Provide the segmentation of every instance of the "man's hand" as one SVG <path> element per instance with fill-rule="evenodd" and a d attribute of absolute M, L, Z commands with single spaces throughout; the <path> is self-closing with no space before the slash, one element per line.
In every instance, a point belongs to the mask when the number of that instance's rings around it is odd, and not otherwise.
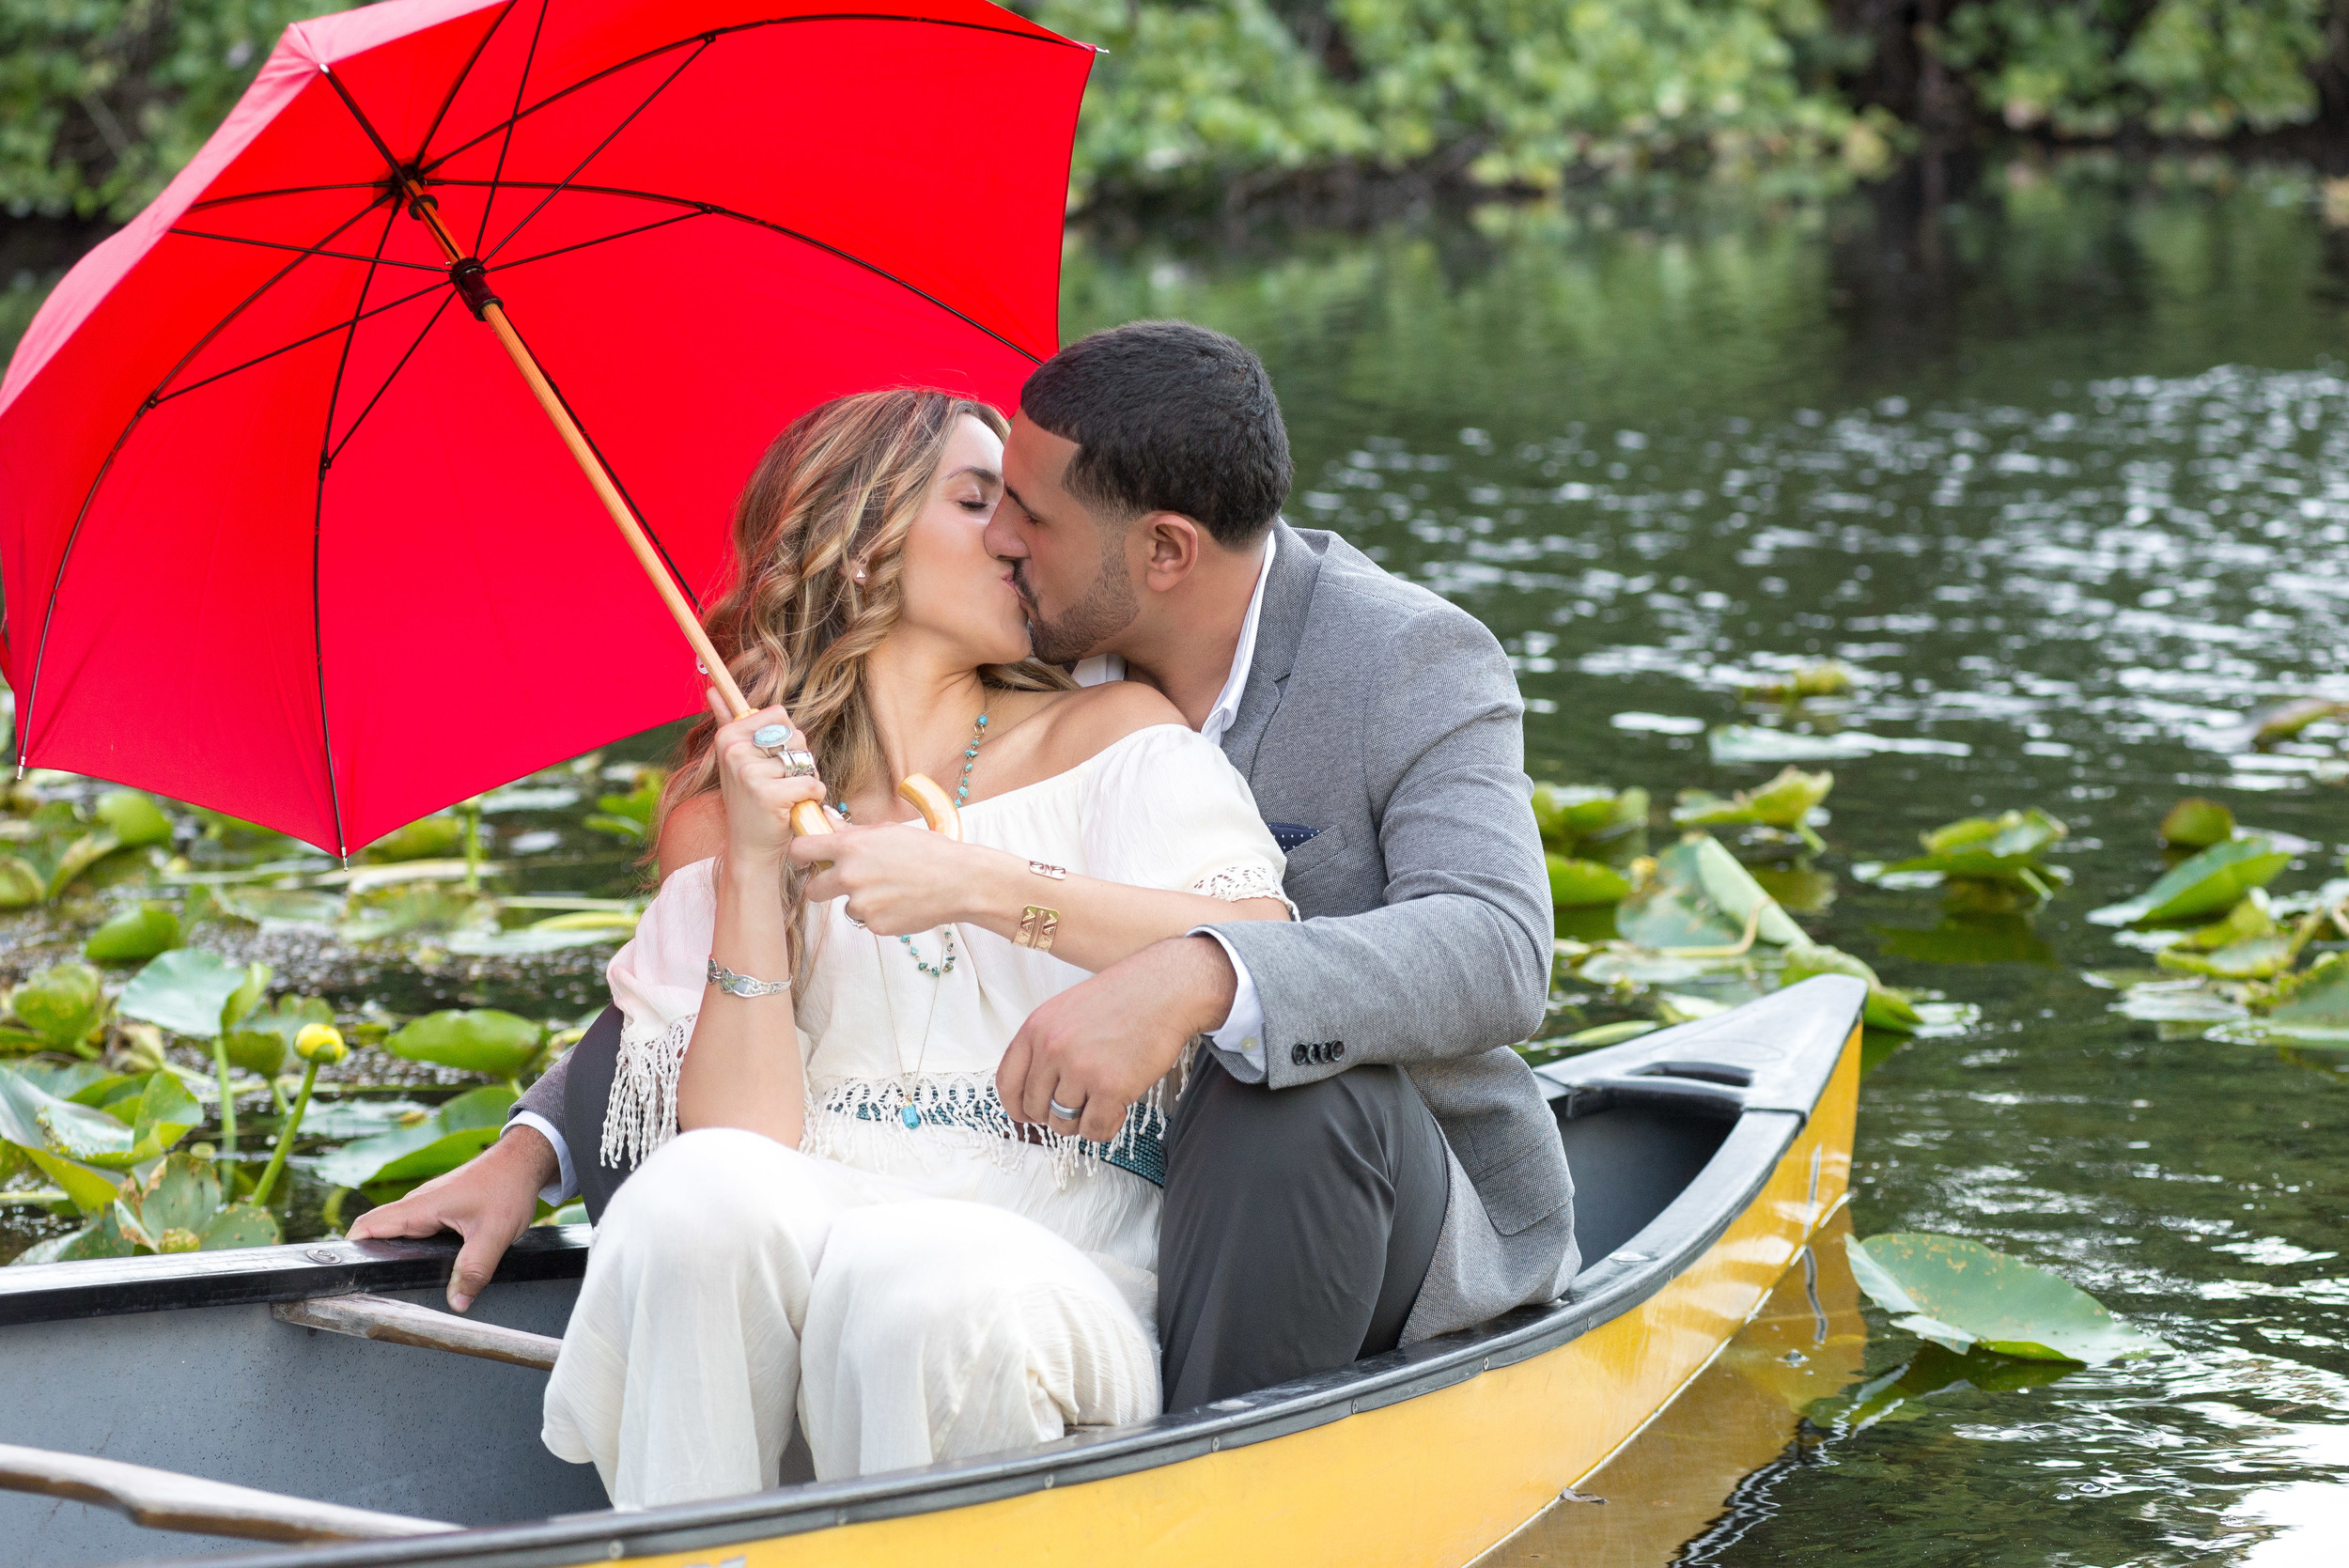
<path fill-rule="evenodd" d="M 526 1126 L 509 1128 L 497 1142 L 460 1168 L 427 1182 L 406 1197 L 362 1214 L 346 1233 L 350 1240 L 429 1236 L 449 1229 L 464 1238 L 446 1291 L 451 1309 L 463 1313 L 490 1281 L 504 1251 L 532 1223 L 538 1191 L 558 1177 L 559 1168 L 553 1147 L 536 1130 Z"/>
<path fill-rule="evenodd" d="M 1221 1027 L 1232 1006 L 1237 978 L 1220 942 L 1203 936 L 1160 940 L 1043 1002 L 1015 1034 L 999 1066 L 996 1085 L 1013 1117 L 1100 1142 L 1114 1137 L 1129 1107 L 1170 1069 L 1192 1036 Z M 1050 1113 L 1050 1102 L 1082 1110 L 1077 1124 Z"/>

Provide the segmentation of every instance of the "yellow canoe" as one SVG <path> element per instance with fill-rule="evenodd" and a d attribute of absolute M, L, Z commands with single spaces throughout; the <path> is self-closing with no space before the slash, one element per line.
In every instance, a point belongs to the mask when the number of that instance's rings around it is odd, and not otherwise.
<path fill-rule="evenodd" d="M 0 1270 L 0 1361 L 15 1392 L 0 1416 L 0 1529 L 27 1568 L 155 1558 L 175 1549 L 117 1513 L 156 1524 L 318 1543 L 204 1560 L 278 1567 L 560 1568 L 626 1560 L 666 1568 L 999 1563 L 1010 1568 L 1189 1568 L 1206 1561 L 1467 1564 L 1574 1489 L 1668 1406 L 1752 1317 L 1845 1199 L 1859 1071 L 1863 985 L 1823 976 L 1699 1022 L 1540 1068 L 1576 1178 L 1583 1268 L 1565 1301 L 1199 1411 L 965 1462 L 834 1483 L 802 1483 L 721 1503 L 615 1514 L 604 1507 L 591 1472 L 554 1462 L 536 1441 L 540 1373 L 491 1358 L 497 1344 L 446 1345 L 468 1355 L 425 1353 L 352 1336 L 434 1341 L 333 1302 L 364 1294 L 427 1304 L 449 1265 L 445 1244 L 330 1244 Z M 584 1234 L 534 1232 L 510 1258 L 475 1313 L 514 1332 L 508 1360 L 529 1360 L 529 1333 L 558 1334 L 583 1264 Z M 197 1489 L 173 1512 L 143 1495 L 140 1466 Z M 8 1444 L 51 1453 L 52 1474 Z"/>

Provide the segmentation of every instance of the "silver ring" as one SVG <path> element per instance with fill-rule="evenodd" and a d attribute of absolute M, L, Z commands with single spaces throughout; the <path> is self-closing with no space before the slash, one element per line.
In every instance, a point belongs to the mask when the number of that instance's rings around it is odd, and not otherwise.
<path fill-rule="evenodd" d="M 1081 1119 L 1082 1106 L 1073 1110 L 1061 1105 L 1056 1099 L 1048 1099 L 1049 1110 L 1054 1117 L 1074 1122 Z"/>
<path fill-rule="evenodd" d="M 784 777 L 815 776 L 817 772 L 816 759 L 811 752 L 801 750 L 779 750 L 769 753 L 784 765 Z"/>

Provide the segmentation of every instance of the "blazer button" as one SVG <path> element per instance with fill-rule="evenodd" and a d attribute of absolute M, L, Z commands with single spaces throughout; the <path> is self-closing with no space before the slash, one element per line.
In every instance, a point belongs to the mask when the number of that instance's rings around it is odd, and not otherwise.
<path fill-rule="evenodd" d="M 1335 1061 L 1343 1061 L 1345 1054 L 1345 1047 L 1343 1041 L 1337 1041 L 1330 1044 L 1330 1060 Z"/>
<path fill-rule="evenodd" d="M 1292 1061 L 1294 1064 L 1301 1065 L 1308 1061 L 1307 1046 L 1303 1043 L 1296 1043 L 1292 1048 Z"/>

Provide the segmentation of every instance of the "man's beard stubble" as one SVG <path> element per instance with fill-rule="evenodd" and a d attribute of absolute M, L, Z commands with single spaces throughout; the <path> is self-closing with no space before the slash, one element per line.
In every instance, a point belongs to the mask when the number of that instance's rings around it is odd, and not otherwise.
<path fill-rule="evenodd" d="M 1139 597 L 1124 570 L 1121 551 L 1104 551 L 1101 571 L 1082 599 L 1055 620 L 1048 620 L 1040 616 L 1024 558 L 1013 563 L 1014 585 L 1027 610 L 1034 657 L 1045 662 L 1068 666 L 1095 652 L 1099 645 L 1130 625 L 1139 613 Z"/>

